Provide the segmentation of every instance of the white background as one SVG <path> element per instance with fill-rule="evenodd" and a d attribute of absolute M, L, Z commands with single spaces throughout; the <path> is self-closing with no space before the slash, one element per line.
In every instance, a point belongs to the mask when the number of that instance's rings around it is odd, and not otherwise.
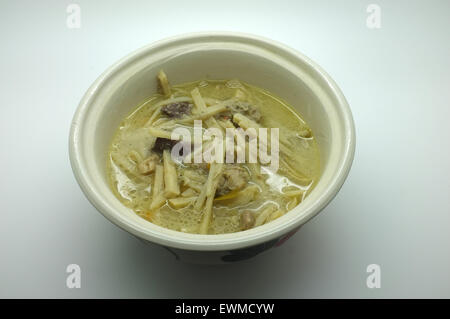
<path fill-rule="evenodd" d="M 381 29 L 371 30 L 366 25 L 368 1 L 89 1 L 81 1 L 81 29 L 68 29 L 66 8 L 70 1 L 11 1 L 0 1 L 0 81 L 1 95 L 0 118 L 0 297 L 268 297 L 283 298 L 342 297 L 450 297 L 450 182 L 449 120 L 450 82 L 449 1 L 373 1 L 381 7 Z M 206 30 L 223 30 L 248 32 L 277 40 L 297 49 L 319 63 L 336 81 L 348 99 L 356 122 L 357 144 L 354 164 L 346 183 L 333 202 L 282 247 L 243 263 L 220 267 L 187 265 L 175 261 L 169 253 L 158 247 L 149 247 L 107 221 L 86 200 L 72 174 L 68 157 L 68 136 L 71 119 L 79 101 L 91 83 L 109 66 L 128 53 L 154 41 L 176 34 Z M 66 288 L 66 266 L 72 263 L 80 265 L 82 272 L 81 289 Z M 373 263 L 381 265 L 381 289 L 366 288 L 366 266 Z"/>

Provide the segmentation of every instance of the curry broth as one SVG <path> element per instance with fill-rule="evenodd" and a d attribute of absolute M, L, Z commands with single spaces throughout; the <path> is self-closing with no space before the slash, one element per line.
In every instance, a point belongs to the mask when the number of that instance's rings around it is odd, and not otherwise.
<path fill-rule="evenodd" d="M 156 93 L 138 107 L 120 123 L 110 146 L 107 167 L 110 185 L 114 193 L 123 204 L 133 210 L 140 216 L 160 226 L 182 232 L 215 234 L 230 233 L 252 228 L 269 222 L 281 216 L 299 204 L 313 187 L 320 176 L 320 167 L 318 149 L 314 136 L 306 123 L 294 109 L 281 99 L 264 90 L 236 80 L 206 80 L 176 85 L 169 88 L 170 94 Z M 170 112 L 179 110 L 182 102 L 183 109 L 190 109 L 192 113 L 198 107 L 194 101 L 188 101 L 196 88 L 209 109 L 225 101 L 243 106 L 234 114 L 227 105 L 227 110 L 212 116 L 214 123 L 230 123 L 230 118 L 222 114 L 231 114 L 232 120 L 240 112 L 262 127 L 279 128 L 280 146 L 280 160 L 278 172 L 274 173 L 259 164 L 224 164 L 220 171 L 221 177 L 217 180 L 209 218 L 204 216 L 206 208 L 198 204 L 203 188 L 208 182 L 208 177 L 213 164 L 194 164 L 172 163 L 176 171 L 179 194 L 166 197 L 162 191 L 161 202 L 155 206 L 155 197 L 154 193 L 157 181 L 158 168 L 152 171 L 153 166 L 164 166 L 163 155 L 154 150 L 158 138 L 149 133 L 149 127 L 163 128 L 173 122 Z M 186 99 L 170 108 L 170 101 L 176 101 Z M 221 189 L 224 178 L 227 188 Z M 190 115 L 182 115 L 181 119 Z"/>

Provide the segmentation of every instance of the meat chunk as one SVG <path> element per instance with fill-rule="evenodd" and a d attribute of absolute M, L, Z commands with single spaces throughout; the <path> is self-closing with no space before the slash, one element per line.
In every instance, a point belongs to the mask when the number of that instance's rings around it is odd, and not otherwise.
<path fill-rule="evenodd" d="M 162 113 L 169 117 L 174 118 L 180 118 L 184 115 L 186 115 L 190 113 L 191 112 L 192 104 L 191 104 L 187 102 L 177 102 L 179 103 L 174 103 L 168 104 L 162 107 L 161 109 L 161 113 Z"/>
<path fill-rule="evenodd" d="M 249 179 L 249 175 L 248 171 L 244 168 L 236 165 L 226 165 L 222 176 L 219 182 L 218 187 L 216 192 L 216 196 L 220 196 L 228 193 L 231 191 L 240 190 L 246 186 Z"/>
<path fill-rule="evenodd" d="M 164 150 L 167 150 L 172 151 L 172 149 L 177 143 L 181 143 L 182 144 L 180 150 L 179 148 L 179 152 L 178 156 L 182 157 L 182 158 L 188 155 L 192 150 L 192 145 L 187 143 L 188 142 L 172 140 L 158 137 L 156 140 L 152 150 L 153 151 L 157 153 L 162 154 Z"/>
<path fill-rule="evenodd" d="M 138 168 L 140 173 L 144 175 L 145 175 L 152 173 L 155 169 L 158 162 L 159 164 L 159 157 L 157 154 L 153 154 L 138 164 Z"/>
<path fill-rule="evenodd" d="M 153 145 L 152 151 L 159 153 L 161 153 L 166 149 L 167 149 L 171 150 L 172 148 L 178 141 L 158 137 L 155 142 L 154 147 Z"/>

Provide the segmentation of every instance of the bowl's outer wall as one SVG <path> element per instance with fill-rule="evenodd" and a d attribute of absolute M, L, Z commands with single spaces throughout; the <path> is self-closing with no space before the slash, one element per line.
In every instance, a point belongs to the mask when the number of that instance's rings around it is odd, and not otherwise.
<path fill-rule="evenodd" d="M 281 246 L 285 242 L 295 234 L 301 227 L 301 226 L 281 237 L 253 246 L 239 249 L 223 251 L 214 251 L 210 252 L 206 251 L 197 251 L 173 248 L 165 246 L 160 246 L 169 251 L 171 256 L 180 261 L 193 264 L 215 265 L 233 263 L 248 260 L 260 254 L 267 252 L 269 249 Z M 154 245 L 154 243 L 144 240 L 143 243 L 150 245 Z"/>

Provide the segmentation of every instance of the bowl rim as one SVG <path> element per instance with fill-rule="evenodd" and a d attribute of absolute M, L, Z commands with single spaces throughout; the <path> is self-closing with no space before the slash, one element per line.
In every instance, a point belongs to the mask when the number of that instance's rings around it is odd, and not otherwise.
<path fill-rule="evenodd" d="M 128 54 L 106 69 L 93 83 L 88 89 L 82 98 L 73 117 L 69 137 L 69 156 L 72 169 L 79 186 L 92 205 L 106 218 L 116 225 L 139 238 L 158 244 L 169 247 L 195 251 L 219 251 L 239 249 L 256 245 L 281 237 L 297 229 L 324 209 L 336 195 L 348 176 L 354 157 L 356 144 L 355 127 L 350 108 L 343 94 L 333 79 L 317 64 L 300 52 L 281 43 L 258 35 L 239 32 L 219 31 L 204 31 L 177 35 L 157 41 L 142 47 Z M 343 120 L 345 141 L 341 161 L 330 183 L 315 202 L 311 204 L 308 212 L 289 224 L 280 225 L 271 229 L 269 223 L 249 231 L 243 231 L 231 234 L 213 235 L 188 234 L 165 229 L 159 233 L 150 232 L 143 227 L 139 227 L 114 212 L 92 186 L 86 173 L 80 150 L 82 149 L 80 136 L 82 132 L 83 121 L 94 97 L 109 78 L 133 60 L 152 50 L 179 42 L 194 41 L 203 38 L 219 38 L 240 41 L 250 41 L 268 47 L 273 48 L 297 58 L 310 66 L 327 85 L 328 90 L 334 97 L 338 103 Z M 183 233 L 183 238 L 179 235 Z"/>

